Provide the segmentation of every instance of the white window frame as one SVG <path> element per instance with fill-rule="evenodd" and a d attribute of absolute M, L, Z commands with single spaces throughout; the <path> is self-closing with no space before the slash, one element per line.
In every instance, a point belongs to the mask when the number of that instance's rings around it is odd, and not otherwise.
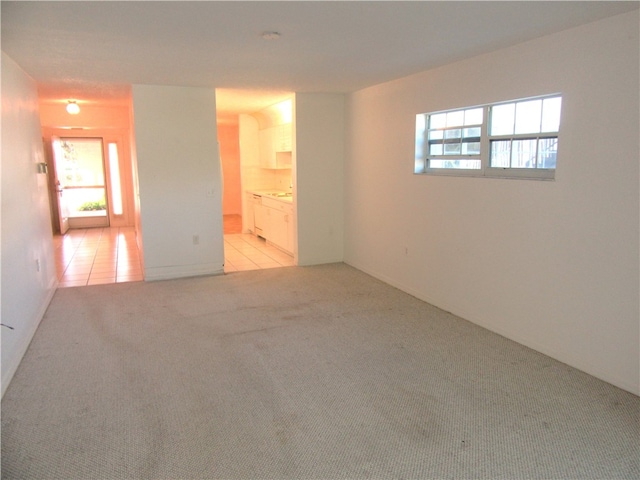
<path fill-rule="evenodd" d="M 438 111 L 420 114 L 416 115 L 416 136 L 414 174 L 425 175 L 462 176 L 493 178 L 510 178 L 540 180 L 554 180 L 556 168 L 537 168 L 494 167 L 490 165 L 491 157 L 491 140 L 536 140 L 554 138 L 559 142 L 560 132 L 560 125 L 557 131 L 526 134 L 489 135 L 492 107 L 534 100 L 544 100 L 558 97 L 563 98 L 560 93 L 517 99 L 489 104 Z M 429 141 L 428 137 L 430 117 L 434 115 L 469 110 L 478 108 L 483 108 L 483 119 L 481 127 L 480 144 L 480 155 L 428 155 Z M 429 166 L 431 160 L 445 160 L 480 159 L 480 169 L 450 168 L 433 168 Z"/>

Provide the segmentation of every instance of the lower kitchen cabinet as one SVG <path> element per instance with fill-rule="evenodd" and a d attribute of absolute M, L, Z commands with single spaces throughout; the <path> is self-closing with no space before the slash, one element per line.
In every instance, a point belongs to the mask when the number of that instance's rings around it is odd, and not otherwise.
<path fill-rule="evenodd" d="M 293 223 L 293 206 L 283 202 L 275 200 L 265 201 L 263 198 L 263 205 L 266 215 L 264 235 L 265 239 L 269 242 L 290 254 L 293 254 L 294 236 L 295 235 Z"/>

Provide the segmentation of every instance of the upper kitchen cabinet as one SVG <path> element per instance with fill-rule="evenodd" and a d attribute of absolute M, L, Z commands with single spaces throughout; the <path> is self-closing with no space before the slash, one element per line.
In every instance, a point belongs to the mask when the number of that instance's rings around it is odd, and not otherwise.
<path fill-rule="evenodd" d="M 253 114 L 257 119 L 259 123 L 259 153 L 260 167 L 267 169 L 288 169 L 292 168 L 292 150 L 293 148 L 292 135 L 293 104 L 291 99 L 287 99 L 265 108 Z"/>
<path fill-rule="evenodd" d="M 275 168 L 275 149 L 274 138 L 271 132 L 272 128 L 266 128 L 259 131 L 259 152 L 260 166 L 263 168 Z"/>
<path fill-rule="evenodd" d="M 292 148 L 292 127 L 291 123 L 286 123 L 265 128 L 259 131 L 260 167 L 270 169 L 276 169 L 291 168 Z"/>
<path fill-rule="evenodd" d="M 292 127 L 291 123 L 285 123 L 287 124 L 282 124 L 275 127 L 278 130 L 275 132 L 276 140 L 276 152 L 291 152 L 292 148 Z"/>

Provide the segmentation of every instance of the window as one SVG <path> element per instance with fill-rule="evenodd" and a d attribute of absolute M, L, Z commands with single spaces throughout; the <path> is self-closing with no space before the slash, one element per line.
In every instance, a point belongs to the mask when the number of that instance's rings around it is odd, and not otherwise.
<path fill-rule="evenodd" d="M 561 106 L 561 95 L 549 96 L 441 112 L 416 115 L 415 173 L 550 179 L 554 178 L 556 165 Z"/>
<path fill-rule="evenodd" d="M 119 161 L 117 144 L 112 142 L 108 143 L 108 153 L 111 191 L 112 214 L 117 215 L 122 215 L 123 213 L 122 191 L 120 178 Z"/>

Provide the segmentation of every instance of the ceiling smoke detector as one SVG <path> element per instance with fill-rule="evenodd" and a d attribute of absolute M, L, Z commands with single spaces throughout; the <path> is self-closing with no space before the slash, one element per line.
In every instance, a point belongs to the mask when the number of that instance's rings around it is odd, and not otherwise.
<path fill-rule="evenodd" d="M 280 38 L 281 36 L 280 32 L 274 31 L 265 31 L 261 33 L 261 37 L 265 40 L 275 40 Z"/>

